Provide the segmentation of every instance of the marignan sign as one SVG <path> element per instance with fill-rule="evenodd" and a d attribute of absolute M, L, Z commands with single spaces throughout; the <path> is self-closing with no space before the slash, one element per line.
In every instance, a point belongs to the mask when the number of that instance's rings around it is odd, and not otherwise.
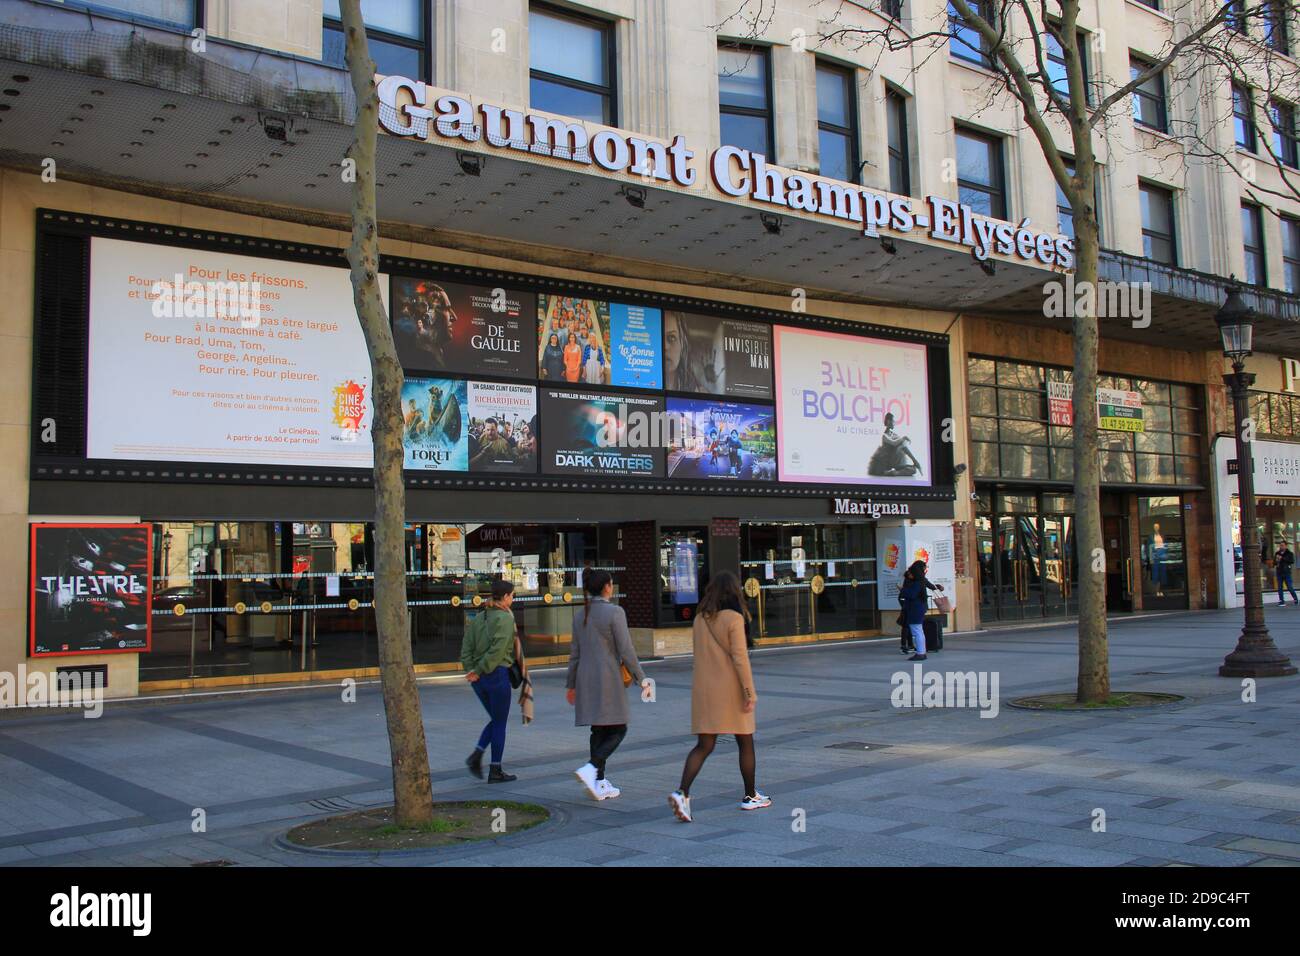
<path fill-rule="evenodd" d="M 909 516 L 911 512 L 909 503 L 903 502 L 885 502 L 869 499 L 858 499 L 838 497 L 832 499 L 832 513 L 838 515 L 860 515 L 876 519 L 882 516 Z"/>
<path fill-rule="evenodd" d="M 1018 224 L 977 215 L 969 206 L 944 197 L 926 196 L 923 209 L 914 208 L 915 199 L 876 191 L 845 182 L 790 171 L 768 164 L 764 155 L 729 145 L 713 150 L 707 165 L 714 186 L 721 194 L 859 224 L 865 237 L 878 237 L 885 233 L 905 235 L 916 229 L 926 230 L 930 239 L 968 247 L 976 259 L 987 260 L 994 253 L 1068 271 L 1075 265 L 1074 239 L 1032 229 L 1028 217 Z M 480 102 L 476 108 L 469 98 L 399 76 L 376 77 L 382 127 L 393 135 L 429 141 L 431 134 L 442 139 L 470 143 L 484 141 L 493 148 L 546 157 L 689 188 L 700 182 L 694 152 L 679 134 L 668 144 L 603 128 L 591 135 L 582 123 Z"/>

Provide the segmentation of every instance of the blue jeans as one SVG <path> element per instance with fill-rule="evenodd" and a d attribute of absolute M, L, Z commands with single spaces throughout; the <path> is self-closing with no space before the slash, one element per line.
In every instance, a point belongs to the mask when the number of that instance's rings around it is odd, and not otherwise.
<path fill-rule="evenodd" d="M 1284 584 L 1295 601 L 1300 602 L 1292 582 L 1292 568 L 1277 568 L 1276 575 L 1279 603 L 1285 603 L 1283 590 Z"/>
<path fill-rule="evenodd" d="M 491 718 L 480 735 L 477 749 L 482 750 L 491 745 L 490 763 L 499 765 L 502 759 L 512 692 L 507 666 L 500 666 L 493 671 L 480 677 L 472 686 L 476 695 Z"/>
<path fill-rule="evenodd" d="M 916 654 L 924 656 L 926 653 L 923 623 L 909 624 Z"/>

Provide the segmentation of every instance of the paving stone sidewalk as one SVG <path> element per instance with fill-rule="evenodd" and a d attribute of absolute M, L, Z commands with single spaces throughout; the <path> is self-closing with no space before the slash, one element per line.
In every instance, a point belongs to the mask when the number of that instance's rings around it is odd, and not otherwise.
<path fill-rule="evenodd" d="M 724 737 L 694 787 L 695 824 L 678 824 L 665 805 L 689 746 L 690 661 L 668 660 L 647 665 L 659 688 L 657 704 L 633 703 L 631 730 L 608 770 L 624 795 L 598 804 L 586 797 L 571 771 L 586 760 L 586 730 L 573 727 L 560 669 L 536 673 L 537 720 L 525 729 L 512 714 L 505 763 L 519 781 L 492 787 L 469 778 L 461 764 L 485 718 L 463 679 L 430 681 L 421 690 L 437 799 L 492 798 L 546 803 L 556 814 L 550 825 L 495 843 L 392 858 L 328 858 L 279 848 L 274 840 L 297 821 L 392 801 L 382 709 L 377 685 L 361 685 L 355 703 L 344 703 L 337 687 L 110 705 L 101 719 L 45 714 L 0 718 L 0 865 L 191 865 L 221 860 L 238 865 L 313 866 L 995 865 L 1300 866 L 1300 778 L 1294 732 L 1300 713 L 1300 677 L 1261 680 L 1254 703 L 1243 702 L 1241 682 L 1214 676 L 1240 628 L 1240 611 L 1130 618 L 1111 622 L 1112 686 L 1185 694 L 1183 704 L 1123 713 L 1032 713 L 1006 706 L 1015 695 L 1072 689 L 1076 665 L 1074 628 L 1067 626 L 982 632 L 954 637 L 924 665 L 930 670 L 997 672 L 1001 701 L 996 718 L 981 717 L 977 709 L 898 709 L 890 704 L 891 674 L 911 670 L 893 640 L 761 650 L 753 656 L 758 689 L 759 786 L 775 800 L 772 809 L 742 813 L 734 740 Z M 1280 648 L 1300 659 L 1300 609 L 1268 607 L 1268 624 Z M 190 832 L 195 808 L 206 812 L 206 834 Z M 1105 814 L 1105 832 L 1093 830 L 1099 811 Z"/>

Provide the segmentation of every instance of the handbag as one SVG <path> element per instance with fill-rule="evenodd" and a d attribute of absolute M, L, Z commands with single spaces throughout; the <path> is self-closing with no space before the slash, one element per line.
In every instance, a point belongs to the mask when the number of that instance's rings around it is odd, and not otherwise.
<path fill-rule="evenodd" d="M 522 685 L 524 678 L 524 673 L 522 659 L 522 643 L 516 631 L 515 640 L 515 660 L 508 666 L 508 676 L 512 689 L 516 689 Z"/>
<path fill-rule="evenodd" d="M 633 676 L 626 666 L 622 663 L 620 658 L 620 675 L 624 689 L 628 687 L 633 683 Z M 609 639 L 612 651 L 617 660 L 618 656 L 619 658 L 616 641 L 612 640 L 612 634 Z"/>
<path fill-rule="evenodd" d="M 950 613 L 952 609 L 951 600 L 945 596 L 940 596 L 935 598 L 935 608 L 945 615 Z"/>

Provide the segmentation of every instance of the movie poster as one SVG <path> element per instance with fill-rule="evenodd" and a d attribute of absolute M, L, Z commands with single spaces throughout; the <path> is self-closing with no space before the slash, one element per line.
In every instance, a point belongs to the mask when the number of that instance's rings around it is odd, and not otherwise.
<path fill-rule="evenodd" d="M 549 384 L 611 385 L 610 348 L 610 308 L 608 302 L 565 296 L 541 294 L 537 296 L 538 358 L 539 377 Z"/>
<path fill-rule="evenodd" d="M 406 378 L 402 390 L 404 468 L 410 470 L 468 471 L 469 425 L 465 382 L 447 379 Z"/>
<path fill-rule="evenodd" d="M 615 303 L 610 305 L 612 384 L 618 386 L 658 389 L 662 387 L 661 345 L 662 337 L 662 324 L 661 311 L 657 308 Z"/>
<path fill-rule="evenodd" d="M 532 324 L 535 305 L 532 293 L 425 279 L 394 277 L 392 281 L 392 315 L 394 339 L 403 368 L 473 374 L 486 374 L 529 379 L 534 378 Z"/>
<path fill-rule="evenodd" d="M 761 323 L 668 310 L 663 316 L 664 334 L 663 364 L 666 390 L 692 392 L 725 396 L 770 399 L 772 395 L 772 327 Z"/>
<path fill-rule="evenodd" d="M 929 486 L 932 477 L 926 348 L 922 345 L 845 334 L 777 326 L 774 330 L 777 425 L 781 481 L 856 484 Z"/>
<path fill-rule="evenodd" d="M 542 388 L 541 415 L 545 425 L 542 435 L 542 473 L 557 475 L 591 475 L 645 477 L 662 477 L 664 464 L 664 438 L 668 428 L 663 398 L 628 395 L 616 396 Z"/>
<path fill-rule="evenodd" d="M 537 465 L 537 435 L 538 431 L 536 390 L 535 386 L 476 382 L 467 383 L 469 418 L 469 471 L 481 472 L 535 473 Z"/>
<path fill-rule="evenodd" d="M 152 530 L 149 524 L 32 524 L 31 529 L 30 655 L 49 656 L 94 653 L 147 652 L 151 646 L 150 583 L 152 572 Z"/>
<path fill-rule="evenodd" d="M 776 447 L 774 427 L 774 408 L 720 401 L 669 398 L 667 402 L 668 413 L 678 424 L 667 459 L 667 475 L 673 478 L 772 481 L 776 479 Z"/>

